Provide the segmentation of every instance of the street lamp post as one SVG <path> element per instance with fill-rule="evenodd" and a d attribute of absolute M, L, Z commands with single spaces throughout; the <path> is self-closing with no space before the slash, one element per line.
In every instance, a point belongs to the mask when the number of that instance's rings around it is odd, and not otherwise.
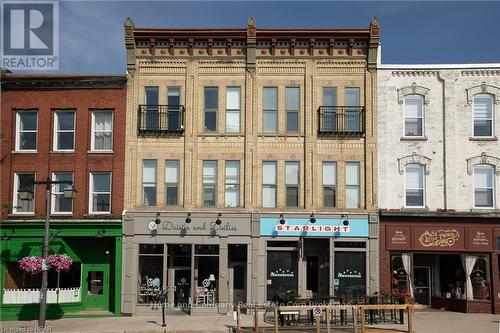
<path fill-rule="evenodd" d="M 40 309 L 38 323 L 38 327 L 45 327 L 47 289 L 48 277 L 48 267 L 46 263 L 46 258 L 48 257 L 49 247 L 50 214 L 51 208 L 51 189 L 53 185 L 62 184 L 69 185 L 63 190 L 64 194 L 64 197 L 70 199 L 75 199 L 76 191 L 73 187 L 73 181 L 54 181 L 47 178 L 46 180 L 34 181 L 32 185 L 41 184 L 46 185 L 46 206 L 44 232 L 43 254 L 42 261 L 42 281 L 40 293 Z M 33 199 L 34 195 L 33 191 L 28 190 L 18 191 L 21 200 L 29 200 Z"/>

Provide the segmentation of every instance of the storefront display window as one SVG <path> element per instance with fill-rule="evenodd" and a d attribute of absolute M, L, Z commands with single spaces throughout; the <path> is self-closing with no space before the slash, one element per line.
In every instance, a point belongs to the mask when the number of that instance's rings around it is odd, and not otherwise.
<path fill-rule="evenodd" d="M 340 298 L 344 302 L 353 303 L 355 302 L 364 301 L 366 294 L 366 253 L 362 252 L 335 252 L 335 273 L 334 277 L 335 295 Z"/>
<path fill-rule="evenodd" d="M 8 262 L 5 267 L 4 289 L 40 289 L 41 285 L 41 278 L 42 274 L 30 274 L 20 269 L 18 262 Z M 73 262 L 68 272 L 63 271 L 59 272 L 53 270 L 49 270 L 48 275 L 47 287 L 50 289 L 63 288 L 79 288 L 81 285 L 81 262 Z"/>
<path fill-rule="evenodd" d="M 473 299 L 478 300 L 490 300 L 490 283 L 489 258 L 486 254 L 481 256 L 478 256 L 473 270 L 470 276 L 472 284 L 473 290 Z"/>
<path fill-rule="evenodd" d="M 267 300 L 271 301 L 279 294 L 283 294 L 283 292 L 292 294 L 297 292 L 298 286 L 297 251 L 267 251 Z"/>
<path fill-rule="evenodd" d="M 462 259 L 462 255 L 440 255 L 439 257 L 440 277 L 441 297 L 450 298 L 454 298 L 465 299 L 465 272 L 463 266 Z"/>
<path fill-rule="evenodd" d="M 204 304 L 214 304 L 218 302 L 217 292 L 218 294 L 219 268 L 219 245 L 195 245 L 195 287 L 196 285 L 195 296 L 197 305 Z"/>
<path fill-rule="evenodd" d="M 155 302 L 155 293 L 158 289 L 163 288 L 163 264 L 164 260 L 163 256 L 164 248 L 163 244 L 139 244 L 139 271 L 138 282 L 139 286 L 138 301 L 139 304 L 150 304 Z"/>
<path fill-rule="evenodd" d="M 391 274 L 392 278 L 391 279 L 392 295 L 394 296 L 403 297 L 407 296 L 408 290 L 408 279 L 407 272 L 405 271 L 401 255 L 391 255 Z"/>

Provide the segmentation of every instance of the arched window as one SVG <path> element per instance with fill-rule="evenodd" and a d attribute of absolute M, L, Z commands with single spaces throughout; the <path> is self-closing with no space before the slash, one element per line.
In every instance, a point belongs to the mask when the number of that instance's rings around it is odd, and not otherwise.
<path fill-rule="evenodd" d="M 494 208 L 495 203 L 494 174 L 494 166 L 489 164 L 479 164 L 474 166 L 473 174 L 474 174 L 473 180 L 474 186 L 474 208 Z"/>
<path fill-rule="evenodd" d="M 407 164 L 405 167 L 405 207 L 425 207 L 425 166 L 420 164 Z"/>
<path fill-rule="evenodd" d="M 492 137 L 494 132 L 494 122 L 493 101 L 493 97 L 488 94 L 475 94 L 473 100 L 473 137 Z"/>
<path fill-rule="evenodd" d="M 404 136 L 409 137 L 420 137 L 424 136 L 424 99 L 422 95 L 412 94 L 404 97 Z"/>

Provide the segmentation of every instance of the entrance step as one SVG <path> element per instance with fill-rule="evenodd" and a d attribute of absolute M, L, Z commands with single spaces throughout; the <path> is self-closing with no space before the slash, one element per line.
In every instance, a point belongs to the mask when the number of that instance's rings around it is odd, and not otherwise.
<path fill-rule="evenodd" d="M 190 314 L 195 316 L 199 315 L 200 316 L 206 315 L 208 316 L 213 315 L 217 315 L 219 312 L 219 308 L 216 306 L 209 306 L 211 307 L 205 306 L 193 306 L 192 308 L 191 306 L 191 310 Z"/>

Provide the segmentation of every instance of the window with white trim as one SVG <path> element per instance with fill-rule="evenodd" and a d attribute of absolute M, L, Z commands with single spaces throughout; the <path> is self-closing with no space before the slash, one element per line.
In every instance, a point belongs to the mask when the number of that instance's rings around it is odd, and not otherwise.
<path fill-rule="evenodd" d="M 34 213 L 35 198 L 34 194 L 35 188 L 34 190 L 35 173 L 14 173 L 14 182 L 13 205 L 13 214 L 21 214 Z M 33 192 L 33 198 L 29 200 L 21 200 L 19 196 L 19 191 L 29 191 Z"/>
<path fill-rule="evenodd" d="M 217 172 L 217 161 L 211 161 L 207 160 L 203 162 L 203 202 L 204 206 L 216 206 L 216 194 Z"/>
<path fill-rule="evenodd" d="M 90 179 L 89 212 L 92 214 L 107 214 L 111 213 L 111 172 L 90 172 Z"/>
<path fill-rule="evenodd" d="M 473 103 L 473 137 L 492 137 L 494 132 L 494 124 L 493 99 L 491 95 L 485 94 L 479 94 L 474 96 Z"/>
<path fill-rule="evenodd" d="M 73 210 L 73 199 L 65 198 L 64 193 L 64 189 L 70 186 L 70 184 L 53 184 L 52 188 L 51 214 L 71 214 Z M 64 181 L 73 182 L 73 172 L 52 172 L 52 181 Z"/>
<path fill-rule="evenodd" d="M 166 205 L 178 205 L 179 188 L 180 172 L 180 160 L 165 160 L 165 191 Z"/>
<path fill-rule="evenodd" d="M 286 198 L 286 206 L 291 207 L 298 207 L 299 203 L 299 189 L 300 167 L 300 162 L 296 161 L 286 161 L 285 164 L 285 176 Z"/>
<path fill-rule="evenodd" d="M 263 161 L 262 164 L 262 206 L 265 208 L 275 208 L 277 200 L 277 161 Z"/>
<path fill-rule="evenodd" d="M 91 148 L 92 151 L 111 151 L 113 146 L 113 112 L 111 111 L 97 110 L 92 112 L 92 125 Z"/>
<path fill-rule="evenodd" d="M 360 208 L 360 162 L 346 162 L 345 167 L 345 191 L 346 189 L 345 198 L 345 208 Z"/>
<path fill-rule="evenodd" d="M 424 136 L 424 100 L 423 96 L 419 95 L 407 95 L 404 99 L 404 136 L 409 137 L 420 137 Z"/>
<path fill-rule="evenodd" d="M 405 207 L 425 207 L 425 166 L 420 164 L 409 164 L 405 166 Z"/>
<path fill-rule="evenodd" d="M 20 110 L 16 112 L 16 151 L 36 151 L 37 147 L 37 110 Z"/>
<path fill-rule="evenodd" d="M 263 133 L 277 133 L 278 129 L 278 87 L 263 87 Z"/>
<path fill-rule="evenodd" d="M 227 87 L 226 90 L 226 133 L 240 133 L 240 127 L 241 91 L 241 87 Z"/>
<path fill-rule="evenodd" d="M 59 110 L 54 112 L 54 141 L 53 147 L 54 151 L 74 151 L 75 131 L 75 111 L 63 110 Z"/>
<path fill-rule="evenodd" d="M 156 206 L 157 204 L 157 160 L 143 160 L 142 189 L 143 187 L 142 204 L 145 206 Z"/>
<path fill-rule="evenodd" d="M 331 208 L 332 207 L 336 207 L 336 192 L 337 170 L 337 163 L 329 161 L 324 161 L 322 165 L 322 171 L 323 193 L 323 206 Z"/>
<path fill-rule="evenodd" d="M 494 177 L 494 166 L 486 164 L 481 164 L 474 166 L 474 208 L 494 208 L 495 204 Z"/>
<path fill-rule="evenodd" d="M 225 161 L 225 207 L 240 207 L 240 161 Z"/>

